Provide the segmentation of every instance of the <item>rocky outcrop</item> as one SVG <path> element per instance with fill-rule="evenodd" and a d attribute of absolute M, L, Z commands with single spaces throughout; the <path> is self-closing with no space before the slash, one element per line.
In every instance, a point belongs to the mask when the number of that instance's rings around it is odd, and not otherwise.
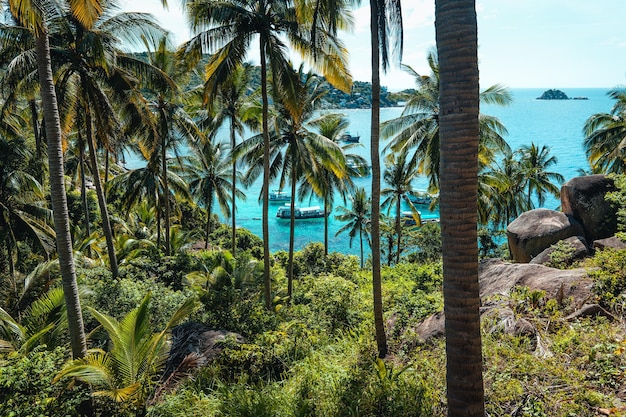
<path fill-rule="evenodd" d="M 592 297 L 593 289 L 593 282 L 585 269 L 574 269 L 562 270 L 536 264 L 509 263 L 498 259 L 488 259 L 480 262 L 479 267 L 479 276 L 480 296 L 483 303 L 481 310 L 481 317 L 493 318 L 495 323 L 493 331 L 501 330 L 514 335 L 525 335 L 532 336 L 534 331 L 527 321 L 520 321 L 508 313 L 509 309 L 507 303 L 487 302 L 487 300 L 497 298 L 496 295 L 508 296 L 514 287 L 527 287 L 531 290 L 545 291 L 545 299 L 556 299 L 560 304 L 567 301 L 569 310 L 574 311 L 579 309 Z M 438 336 L 444 335 L 444 315 L 440 312 L 424 320 L 415 330 L 422 342 Z"/>
<path fill-rule="evenodd" d="M 613 236 L 617 230 L 617 222 L 616 209 L 605 198 L 606 193 L 616 189 L 613 181 L 603 175 L 590 175 L 573 178 L 561 187 L 561 210 L 567 215 L 572 217 L 583 226 L 585 239 L 589 242 Z"/>
<path fill-rule="evenodd" d="M 563 91 L 556 89 L 550 89 L 545 91 L 544 91 L 541 96 L 536 99 L 540 100 L 568 100 L 569 98 Z"/>
<path fill-rule="evenodd" d="M 565 265 L 571 265 L 576 260 L 585 258 L 591 253 L 587 245 L 585 238 L 581 236 L 573 236 L 556 243 L 563 243 L 571 247 L 572 251 L 567 258 L 559 260 Z M 544 250 L 534 258 L 530 260 L 529 264 L 540 264 L 545 265 L 550 263 L 553 261 L 552 254 L 556 249 L 554 245 L 552 245 Z"/>
<path fill-rule="evenodd" d="M 626 249 L 626 243 L 620 239 L 614 236 L 608 238 L 595 240 L 593 243 L 594 249 L 607 249 L 607 248 L 620 250 L 622 249 Z"/>
<path fill-rule="evenodd" d="M 557 211 L 542 208 L 529 211 L 524 213 L 507 226 L 507 234 L 509 247 L 511 256 L 515 262 L 526 263 L 546 249 L 561 240 L 574 236 L 583 235 L 583 229 L 581 225 L 571 217 Z"/>

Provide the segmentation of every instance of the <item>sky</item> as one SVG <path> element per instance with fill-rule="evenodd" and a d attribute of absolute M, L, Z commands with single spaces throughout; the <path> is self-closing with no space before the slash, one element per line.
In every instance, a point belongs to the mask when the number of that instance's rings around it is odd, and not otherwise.
<path fill-rule="evenodd" d="M 624 0 L 477 0 L 480 81 L 482 89 L 497 83 L 512 88 L 609 88 L 626 84 L 626 32 Z M 435 47 L 434 0 L 402 0 L 404 28 L 404 47 L 402 63 L 410 66 L 420 74 L 430 74 L 425 56 Z M 355 80 L 370 81 L 369 1 L 363 0 L 361 7 L 353 11 L 355 23 L 354 32 L 340 34 L 350 54 L 350 70 Z M 164 11 L 160 0 L 121 0 L 123 11 L 150 12 L 157 18 L 162 26 L 173 33 L 177 46 L 192 36 L 180 7 L 181 0 L 169 0 L 169 9 Z M 381 77 L 381 83 L 391 91 L 397 91 L 414 86 L 413 78 L 397 67 L 393 67 Z M 249 59 L 258 65 L 258 55 L 251 54 Z"/>

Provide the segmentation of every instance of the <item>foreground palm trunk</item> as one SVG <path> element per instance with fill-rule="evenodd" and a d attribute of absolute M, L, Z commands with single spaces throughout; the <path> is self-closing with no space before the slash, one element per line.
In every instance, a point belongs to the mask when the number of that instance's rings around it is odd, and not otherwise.
<path fill-rule="evenodd" d="M 270 147 L 268 119 L 269 108 L 267 86 L 267 65 L 265 52 L 263 46 L 265 40 L 261 38 L 260 58 L 261 68 L 262 109 L 263 152 L 263 165 L 262 218 L 263 255 L 264 263 L 264 290 L 265 306 L 267 310 L 271 310 L 272 306 L 271 291 L 270 259 L 269 238 L 269 220 L 268 216 L 269 208 L 269 193 L 270 171 Z"/>
<path fill-rule="evenodd" d="M 440 71 L 440 209 L 443 255 L 445 330 L 446 339 L 448 416 L 484 416 L 484 402 L 479 305 L 477 225 L 477 187 L 479 124 L 479 85 L 477 53 L 477 24 L 474 0 L 436 0 L 436 37 Z"/>
<path fill-rule="evenodd" d="M 384 358 L 387 353 L 387 343 L 383 318 L 380 248 L 380 161 L 379 154 L 380 118 L 380 62 L 379 51 L 380 45 L 378 32 L 379 28 L 377 17 L 379 13 L 377 0 L 370 0 L 371 26 L 371 43 L 372 93 L 371 126 L 371 161 L 372 167 L 371 171 L 372 181 L 371 224 L 372 275 L 373 289 L 374 321 L 379 358 Z"/>
<path fill-rule="evenodd" d="M 56 237 L 56 243 L 67 311 L 70 340 L 73 357 L 78 358 L 84 357 L 87 352 L 83 321 L 78 291 L 73 255 L 67 202 L 65 190 L 62 145 L 62 137 L 60 120 L 54 87 L 47 30 L 43 27 L 36 37 L 36 54 L 47 142 L 51 199 Z"/>

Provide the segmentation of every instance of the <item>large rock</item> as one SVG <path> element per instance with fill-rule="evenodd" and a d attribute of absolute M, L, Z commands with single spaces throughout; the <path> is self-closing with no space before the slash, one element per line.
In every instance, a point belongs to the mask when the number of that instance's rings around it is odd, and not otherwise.
<path fill-rule="evenodd" d="M 590 175 L 588 176 L 576 177 L 564 184 L 561 188 L 561 210 L 566 214 L 572 217 L 582 224 L 587 242 L 592 242 L 598 239 L 606 238 L 614 235 L 617 230 L 617 223 L 616 210 L 610 203 L 605 200 L 605 193 L 616 190 L 613 180 L 610 179 L 603 175 Z"/>
<path fill-rule="evenodd" d="M 590 250 L 584 237 L 580 236 L 574 236 L 560 241 L 572 247 L 573 251 L 565 258 L 560 260 L 561 263 L 565 265 L 571 265 L 575 260 L 584 258 L 590 254 Z M 532 259 L 529 263 L 534 264 L 540 264 L 544 265 L 553 263 L 552 254 L 555 250 L 555 245 L 549 247 Z"/>
<path fill-rule="evenodd" d="M 581 225 L 571 217 L 557 211 L 541 208 L 529 211 L 522 214 L 518 218 L 508 225 L 507 230 L 508 243 L 512 258 L 515 262 L 526 263 L 546 249 L 559 241 L 574 236 L 583 235 L 583 229 Z"/>
<path fill-rule="evenodd" d="M 526 334 L 530 335 L 534 331 L 525 322 L 515 321 L 513 315 L 508 321 L 507 311 L 511 311 L 505 303 L 496 302 L 497 298 L 492 296 L 499 295 L 508 296 L 513 288 L 517 286 L 527 287 L 531 290 L 544 290 L 546 299 L 556 299 L 559 303 L 570 302 L 568 306 L 570 311 L 575 311 L 582 307 L 589 299 L 593 293 L 593 281 L 588 276 L 587 270 L 582 268 L 562 270 L 536 264 L 507 263 L 499 259 L 487 259 L 480 262 L 479 267 L 479 277 L 480 297 L 483 304 L 481 308 L 481 315 L 493 319 L 495 314 L 496 324 L 500 323 L 503 330 L 515 335 Z M 439 312 L 424 320 L 415 330 L 421 342 L 427 342 L 432 338 L 444 335 L 445 320 L 443 312 Z M 492 297 L 491 301 L 487 302 L 488 297 Z"/>

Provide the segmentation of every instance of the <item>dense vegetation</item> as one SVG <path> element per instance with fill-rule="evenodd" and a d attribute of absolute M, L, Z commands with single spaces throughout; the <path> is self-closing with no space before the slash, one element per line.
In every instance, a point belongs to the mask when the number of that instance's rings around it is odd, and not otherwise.
<path fill-rule="evenodd" d="M 82 10 L 76 1 L 43 17 L 19 2 L 11 2 L 12 20 L 3 27 L 0 149 L 0 414 L 12 416 L 67 415 L 132 416 L 442 416 L 446 414 L 444 339 L 420 340 L 416 328 L 424 319 L 443 310 L 442 231 L 437 223 L 421 224 L 415 205 L 420 197 L 411 184 L 420 175 L 428 176 L 430 204 L 437 205 L 440 186 L 440 68 L 436 51 L 427 55 L 431 74 L 419 74 L 407 66 L 417 85 L 398 97 L 381 90 L 381 106 L 407 102 L 401 116 L 380 126 L 380 135 L 387 145 L 382 153 L 384 188 L 372 193 L 354 187 L 351 178 L 370 174 L 368 162 L 350 152 L 351 146 L 340 140 L 348 125 L 340 114 L 317 111 L 337 105 L 342 108 L 371 106 L 378 86 L 349 80 L 343 56 L 333 49 L 333 31 L 322 32 L 329 42 L 308 42 L 313 29 L 327 30 L 328 15 L 306 26 L 281 2 L 268 2 L 273 24 L 255 8 L 225 15 L 219 33 L 240 47 L 204 53 L 205 38 L 194 38 L 173 52 L 151 17 Z M 499 298 L 540 331 L 537 339 L 507 335 L 489 318 L 482 321 L 486 402 L 488 415 L 581 416 L 619 412 L 625 362 L 623 331 L 605 317 L 567 321 L 571 300 L 552 300 L 539 291 L 519 288 Z M 562 178 L 550 170 L 556 161 L 547 148 L 533 143 L 512 151 L 505 142 L 506 129 L 496 118 L 480 114 L 478 219 L 481 256 L 508 257 L 500 237 L 505 226 L 522 212 L 541 204 L 547 194 L 556 194 Z M 237 226 L 236 205 L 248 185 L 263 174 L 265 205 L 270 184 L 291 188 L 292 203 L 316 194 L 328 208 L 340 200 L 351 203 L 338 209 L 346 237 L 363 248 L 360 258 L 331 252 L 326 242 L 269 254 L 268 242 Z M 623 173 L 624 92 L 618 88 L 610 93 L 617 102 L 610 114 L 593 115 L 586 125 L 586 147 L 592 171 Z M 174 371 L 163 376 L 172 332 L 182 323 L 201 323 L 211 329 L 231 332 L 210 359 L 188 354 Z M 622 319 L 626 253 L 606 251 L 587 262 L 597 286 L 592 297 L 617 319 Z M 293 68 L 283 45 L 270 41 L 281 35 L 298 42 L 298 50 L 319 61 L 318 74 Z M 272 64 L 254 68 L 244 62 L 246 41 L 260 34 Z M 506 105 L 512 100 L 507 89 L 497 84 L 480 93 L 481 102 Z M 121 39 L 146 42 L 148 53 L 128 56 L 116 48 Z M 145 161 L 141 168 L 124 169 L 123 156 L 129 150 Z M 410 223 L 403 219 L 401 203 L 411 206 Z M 384 265 L 376 282 L 374 259 Z M 208 2 L 207 7 L 224 7 L 229 2 Z M 380 244 L 380 251 L 367 250 L 373 240 Z M 218 209 L 231 224 L 220 224 Z M 386 351 L 381 352 L 380 327 Z"/>

